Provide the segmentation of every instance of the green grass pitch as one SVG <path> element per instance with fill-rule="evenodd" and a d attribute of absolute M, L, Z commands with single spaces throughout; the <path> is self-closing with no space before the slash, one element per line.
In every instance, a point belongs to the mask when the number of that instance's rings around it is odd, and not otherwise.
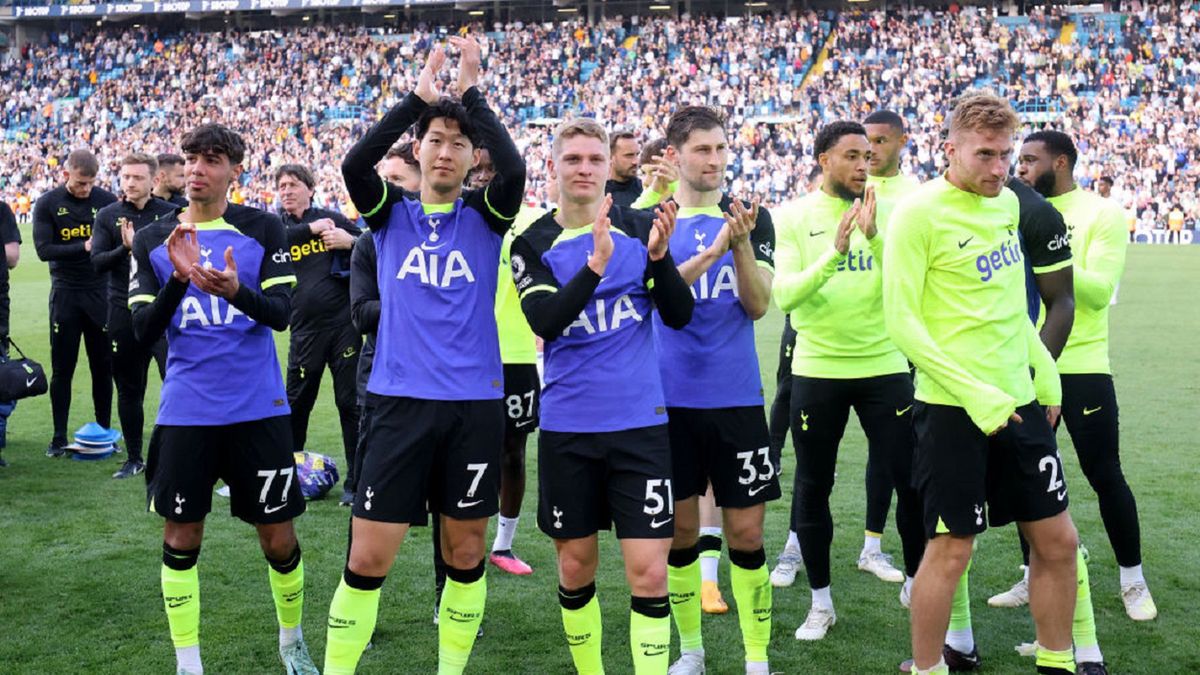
<path fill-rule="evenodd" d="M 0 673 L 168 673 L 175 667 L 159 590 L 161 522 L 145 510 L 143 480 L 110 480 L 119 460 L 94 463 L 44 457 L 51 432 L 49 398 L 22 401 L 8 424 L 7 469 L 0 471 Z M 1126 618 L 1119 599 L 1116 565 L 1099 519 L 1095 498 L 1083 479 L 1065 431 L 1059 434 L 1072 492 L 1072 513 L 1091 555 L 1091 580 L 1101 646 L 1114 673 L 1179 673 L 1200 671 L 1200 555 L 1195 534 L 1200 523 L 1200 463 L 1197 459 L 1200 310 L 1200 248 L 1196 247 L 1133 247 L 1112 320 L 1113 361 L 1122 409 L 1124 466 L 1140 507 L 1146 573 L 1161 613 L 1156 622 L 1138 625 Z M 909 618 L 897 601 L 898 588 L 855 569 L 863 528 L 865 438 L 853 420 L 842 446 L 834 498 L 833 593 L 840 620 L 822 643 L 799 643 L 792 636 L 810 605 L 802 575 L 795 587 L 776 591 L 772 667 L 786 673 L 892 673 L 909 652 Z M 216 497 L 200 561 L 202 597 L 202 650 L 207 670 L 214 673 L 279 673 L 276 625 L 265 565 L 252 529 L 227 515 L 227 501 Z M 532 577 L 514 578 L 490 568 L 485 635 L 476 643 L 469 673 L 569 673 L 571 662 L 561 628 L 552 542 L 535 528 L 536 452 L 531 442 L 527 467 L 530 479 L 515 549 L 536 569 Z M 436 670 L 436 630 L 432 624 L 432 578 L 428 529 L 416 528 L 407 541 L 385 587 L 374 647 L 361 661 L 362 673 L 427 673 Z M 989 673 L 1032 672 L 1032 663 L 1017 656 L 1012 646 L 1034 637 L 1027 610 L 988 609 L 985 599 L 1016 581 L 1020 556 L 1013 528 L 983 534 L 972 575 L 975 634 Z M 327 609 L 344 561 L 348 512 L 327 499 L 313 504 L 297 524 L 308 572 L 304 632 L 319 665 L 323 657 Z M 26 227 L 26 245 L 12 284 L 12 334 L 30 356 L 49 366 L 46 266 L 36 259 Z M 603 534 L 599 595 L 605 618 L 605 658 L 609 673 L 629 672 L 628 600 L 615 539 Z M 704 619 L 710 673 L 740 673 L 742 653 L 736 613 Z M 342 457 L 328 377 L 311 424 L 310 448 Z M 790 444 L 785 454 L 785 499 L 768 506 L 767 551 L 772 563 L 785 537 L 793 462 Z M 782 317 L 776 310 L 758 324 L 758 344 L 767 391 L 770 396 Z M 87 368 L 82 363 L 75 377 L 71 430 L 92 419 Z M 146 405 L 148 425 L 153 420 L 159 384 L 153 374 Z M 894 525 L 890 522 L 883 547 L 900 558 Z M 721 571 L 725 595 L 732 605 L 726 560 Z M 280 362 L 286 359 L 286 336 L 280 336 Z"/>

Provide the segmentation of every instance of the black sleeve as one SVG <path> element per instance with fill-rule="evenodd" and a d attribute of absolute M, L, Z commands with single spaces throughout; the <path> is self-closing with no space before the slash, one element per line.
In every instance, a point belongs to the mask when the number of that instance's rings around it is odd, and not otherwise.
<path fill-rule="evenodd" d="M 75 261 L 87 259 L 88 255 L 84 242 L 55 243 L 54 223 L 51 211 L 52 207 L 48 204 L 47 194 L 36 201 L 32 215 L 35 250 L 39 258 L 44 261 Z"/>
<path fill-rule="evenodd" d="M 263 244 L 264 252 L 260 267 L 260 289 L 254 289 L 242 284 L 230 302 L 250 318 L 277 331 L 284 331 L 289 327 L 291 287 L 296 281 L 286 242 L 282 222 L 275 216 L 264 212 L 262 217 L 263 223 Z"/>
<path fill-rule="evenodd" d="M 1067 236 L 1067 230 L 1061 213 L 1047 200 L 1041 200 L 1022 203 L 1019 224 L 1026 254 L 1035 273 L 1071 260 L 1072 256 Z"/>
<path fill-rule="evenodd" d="M 21 243 L 21 237 L 14 213 L 7 203 L 0 201 L 0 244 Z"/>
<path fill-rule="evenodd" d="M 308 223 L 298 222 L 291 224 L 284 224 L 287 241 L 290 244 L 301 244 L 307 241 L 312 237 L 312 233 Z"/>
<path fill-rule="evenodd" d="M 351 254 L 350 291 L 352 321 L 359 333 L 370 334 L 377 332 L 381 309 L 380 297 L 376 275 L 377 267 L 375 242 L 369 232 L 357 240 Z"/>
<path fill-rule="evenodd" d="M 96 271 L 102 273 L 107 272 L 115 268 L 130 253 L 125 248 L 115 221 L 115 210 L 106 207 L 97 213 L 93 227 L 93 241 L 90 255 L 92 264 Z"/>
<path fill-rule="evenodd" d="M 585 264 L 580 269 L 565 286 L 560 285 L 550 269 L 545 266 L 536 250 L 524 236 L 517 236 L 511 247 L 511 263 L 515 285 L 519 294 L 522 310 L 532 330 L 547 342 L 555 340 L 577 319 L 602 279 Z"/>
<path fill-rule="evenodd" d="M 188 282 L 180 281 L 171 276 L 165 286 L 161 286 L 150 262 L 150 250 L 159 242 L 150 240 L 154 233 L 148 229 L 135 235 L 129 289 L 129 304 L 132 314 L 132 322 L 135 336 L 144 344 L 152 344 L 165 334 L 166 330 L 188 287 Z"/>
<path fill-rule="evenodd" d="M 773 272 L 774 268 L 775 233 L 772 219 L 766 207 L 760 206 L 755 227 L 750 236 L 756 260 L 768 269 Z"/>
<path fill-rule="evenodd" d="M 471 87 L 463 95 L 463 102 L 482 139 L 483 147 L 489 151 L 497 173 L 484 189 L 470 196 L 471 205 L 483 214 L 490 229 L 503 236 L 512 225 L 520 209 L 524 195 L 526 168 L 522 157 L 511 137 L 496 115 L 488 106 L 481 92 L 475 87 Z"/>
<path fill-rule="evenodd" d="M 357 238 L 362 234 L 362 230 L 358 226 L 343 215 L 332 211 L 330 216 L 336 226 L 348 232 Z"/>
<path fill-rule="evenodd" d="M 650 292 L 664 324 L 671 328 L 680 329 L 689 323 L 693 312 L 695 300 L 689 287 L 683 279 L 669 252 L 659 261 L 648 261 L 648 271 L 651 279 Z"/>
<path fill-rule="evenodd" d="M 389 185 L 376 173 L 375 167 L 391 147 L 413 124 L 428 105 L 414 93 L 409 93 L 403 100 L 384 115 L 348 152 L 342 163 L 342 174 L 351 200 L 369 226 L 374 229 L 386 226 L 389 211 L 384 207 L 401 200 L 401 190 Z"/>

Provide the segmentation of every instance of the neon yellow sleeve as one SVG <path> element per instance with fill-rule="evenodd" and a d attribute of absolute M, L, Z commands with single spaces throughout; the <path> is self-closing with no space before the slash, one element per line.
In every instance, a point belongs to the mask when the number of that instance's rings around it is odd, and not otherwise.
<path fill-rule="evenodd" d="M 814 256 L 814 251 L 805 251 L 802 241 L 797 237 L 801 222 L 791 211 L 782 211 L 775 216 L 776 227 L 775 274 L 772 290 L 773 297 L 778 307 L 785 312 L 791 312 L 806 301 L 824 285 L 835 273 L 838 264 L 846 257 L 831 247 Z"/>
<path fill-rule="evenodd" d="M 1075 257 L 1076 263 L 1073 271 L 1076 302 L 1091 310 L 1105 309 L 1109 304 L 1125 265 L 1128 235 L 1124 213 L 1117 206 L 1109 204 L 1098 217 L 1095 230 L 1091 235 L 1092 239 L 1086 251 L 1086 257 Z"/>
<path fill-rule="evenodd" d="M 1041 339 L 1037 329 L 1032 322 L 1027 322 L 1027 342 L 1029 346 L 1029 359 L 1030 365 L 1034 372 L 1033 381 L 1038 403 L 1046 406 L 1056 406 L 1061 405 L 1062 401 L 1061 381 L 1053 358 Z"/>

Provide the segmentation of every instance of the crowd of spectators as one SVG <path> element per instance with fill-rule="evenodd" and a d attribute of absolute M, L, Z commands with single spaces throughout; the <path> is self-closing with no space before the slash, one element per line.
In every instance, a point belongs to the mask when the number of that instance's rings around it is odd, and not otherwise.
<path fill-rule="evenodd" d="M 1171 213 L 1181 212 L 1189 226 L 1195 225 L 1200 174 L 1200 28 L 1196 3 L 1179 6 L 1134 3 L 1121 14 L 1077 16 L 1037 10 L 1026 18 L 998 17 L 989 10 L 821 13 L 728 18 L 618 18 L 593 24 L 571 21 L 472 28 L 485 44 L 485 89 L 527 158 L 529 200 L 538 202 L 545 182 L 549 132 L 556 119 L 578 114 L 596 116 L 611 128 L 634 128 L 646 139 L 662 135 L 670 111 L 683 104 L 717 105 L 729 114 L 732 143 L 731 190 L 773 204 L 804 193 L 817 166 L 810 150 L 817 128 L 834 118 L 861 118 L 874 109 L 893 108 L 911 120 L 904 170 L 926 179 L 942 170 L 939 134 L 947 104 L 966 89 L 987 86 L 1008 97 L 1033 119 L 1040 115 L 1076 138 L 1082 154 L 1076 175 L 1085 186 L 1110 175 L 1114 194 L 1144 227 L 1165 227 Z M 204 121 L 221 121 L 245 133 L 250 146 L 244 178 L 233 200 L 266 207 L 275 203 L 271 169 L 287 161 L 309 164 L 318 178 L 318 201 L 349 211 L 338 168 L 347 148 L 379 114 L 414 86 L 426 50 L 442 37 L 440 27 L 414 26 L 388 32 L 328 24 L 281 31 L 157 34 L 147 27 L 52 36 L 43 43 L 23 46 L 16 57 L 0 60 L 0 194 L 18 210 L 59 180 L 58 164 L 73 147 L 90 147 L 111 168 L 128 151 L 173 151 L 182 130 Z M 116 171 L 102 171 L 101 181 L 112 183 Z"/>

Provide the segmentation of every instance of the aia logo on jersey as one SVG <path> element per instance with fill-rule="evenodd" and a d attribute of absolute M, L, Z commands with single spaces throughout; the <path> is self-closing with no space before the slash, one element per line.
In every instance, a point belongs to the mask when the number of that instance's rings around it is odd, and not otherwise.
<path fill-rule="evenodd" d="M 996 273 L 1005 268 L 1022 263 L 1023 257 L 1018 242 L 1014 239 L 1010 239 L 991 251 L 980 255 L 976 259 L 976 268 L 980 275 L 980 280 L 984 282 L 990 281 Z"/>
<path fill-rule="evenodd" d="M 418 280 L 422 284 L 448 289 L 457 280 L 465 280 L 465 283 L 474 283 L 476 279 L 465 257 L 460 251 L 452 249 L 447 252 L 426 249 L 424 243 L 410 249 L 396 276 L 398 280 L 405 280 L 411 277 Z"/>
<path fill-rule="evenodd" d="M 730 294 L 735 298 L 739 297 L 735 272 L 732 265 L 727 264 L 717 267 L 711 283 L 708 273 L 701 275 L 691 288 L 693 298 L 697 300 L 712 300 L 719 299 L 722 293 Z"/>
<path fill-rule="evenodd" d="M 186 295 L 180 304 L 178 329 L 182 330 L 187 328 L 191 325 L 197 324 L 201 327 L 205 328 L 232 324 L 238 316 L 243 316 L 247 322 L 254 322 L 237 308 L 223 299 L 213 295 L 207 295 L 208 302 L 206 307 L 202 297 L 191 295 Z"/>
<path fill-rule="evenodd" d="M 637 310 L 628 294 L 624 294 L 613 300 L 606 301 L 603 297 L 594 299 L 592 307 L 586 307 L 579 315 L 578 319 L 567 327 L 563 332 L 563 336 L 570 336 L 573 330 L 580 329 L 587 335 L 617 330 L 624 324 L 632 322 L 639 323 L 643 321 L 643 317 Z M 589 309 L 594 310 L 594 320 L 589 314 Z"/>

